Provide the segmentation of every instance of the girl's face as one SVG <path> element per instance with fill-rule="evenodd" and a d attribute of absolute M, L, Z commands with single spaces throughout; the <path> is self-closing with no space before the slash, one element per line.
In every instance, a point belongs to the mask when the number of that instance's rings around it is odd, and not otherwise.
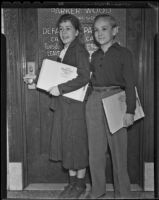
<path fill-rule="evenodd" d="M 59 27 L 59 31 L 60 37 L 64 45 L 67 46 L 76 38 L 77 35 L 78 37 L 79 31 L 75 29 L 75 28 L 69 20 L 66 21 L 61 23 L 60 23 Z"/>
<path fill-rule="evenodd" d="M 117 30 L 116 26 L 114 29 L 111 25 L 108 19 L 104 18 L 100 18 L 95 22 L 94 27 L 94 35 L 97 42 L 102 46 L 104 46 L 110 44 L 113 40 L 114 36 L 117 34 Z"/>

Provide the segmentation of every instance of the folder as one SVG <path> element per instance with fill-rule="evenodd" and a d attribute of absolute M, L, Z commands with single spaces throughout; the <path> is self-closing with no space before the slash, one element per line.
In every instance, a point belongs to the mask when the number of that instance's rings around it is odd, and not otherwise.
<path fill-rule="evenodd" d="M 123 118 L 126 112 L 126 107 L 127 109 L 126 102 L 126 96 L 125 91 L 122 91 L 118 93 L 110 96 L 103 99 L 102 100 L 103 105 L 105 113 L 110 131 L 112 134 L 119 130 L 120 128 L 124 127 L 123 122 Z M 136 107 L 134 117 L 134 121 L 138 120 L 144 117 L 145 117 L 145 113 L 144 115 L 143 109 L 141 105 L 137 90 L 136 86 L 135 88 L 136 96 Z"/>
<path fill-rule="evenodd" d="M 62 83 L 64 83 L 71 80 L 76 78 L 78 76 L 76 67 L 72 66 L 62 63 L 57 62 L 49 59 L 44 59 L 42 65 L 38 79 L 36 87 L 43 90 L 48 91 L 51 87 L 56 86 Z M 80 101 L 83 101 L 87 90 L 88 84 L 79 89 L 69 93 L 63 94 L 63 96 Z"/>

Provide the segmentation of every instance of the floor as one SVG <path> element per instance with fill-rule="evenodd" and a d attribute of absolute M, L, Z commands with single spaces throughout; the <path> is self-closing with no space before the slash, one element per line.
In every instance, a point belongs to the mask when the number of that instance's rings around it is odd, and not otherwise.
<path fill-rule="evenodd" d="M 58 199 L 58 196 L 63 189 L 66 184 L 31 184 L 22 191 L 8 191 L 7 194 L 7 199 L 5 200 L 16 200 L 14 199 L 21 200 L 43 200 Z M 130 199 L 155 199 L 154 196 L 154 191 L 144 192 L 139 188 L 134 185 L 132 186 L 131 187 L 131 194 L 132 198 Z M 107 185 L 106 195 L 100 198 L 101 199 L 114 199 L 114 193 L 112 185 L 107 184 L 109 185 Z M 87 188 L 85 194 L 84 194 L 79 198 L 82 199 L 88 199 L 87 196 L 90 190 L 90 186 L 91 185 L 87 184 Z"/>
<path fill-rule="evenodd" d="M 18 200 L 27 200 L 25 199 L 32 200 L 38 200 L 36 199 L 43 200 L 58 199 L 58 193 L 59 195 L 60 191 L 24 191 L 22 192 L 10 192 L 9 191 L 7 200 L 17 199 Z M 132 192 L 132 198 L 130 199 L 154 199 L 154 196 L 152 192 Z M 114 193 L 112 192 L 107 192 L 107 195 L 100 198 L 101 199 L 114 199 Z M 86 196 L 88 194 L 86 194 L 79 199 L 87 199 Z"/>
<path fill-rule="evenodd" d="M 8 195 L 7 200 L 11 200 L 15 199 L 19 200 L 23 199 L 21 200 L 43 200 L 58 199 L 58 193 L 59 195 L 60 191 L 29 191 L 15 192 L 11 191 L 13 192 L 8 192 Z M 130 199 L 154 199 L 154 195 L 153 192 L 132 192 L 132 198 Z M 107 192 L 106 196 L 101 197 L 100 199 L 114 199 L 114 192 L 109 192 L 111 191 Z M 87 193 L 79 199 L 86 199 Z"/>

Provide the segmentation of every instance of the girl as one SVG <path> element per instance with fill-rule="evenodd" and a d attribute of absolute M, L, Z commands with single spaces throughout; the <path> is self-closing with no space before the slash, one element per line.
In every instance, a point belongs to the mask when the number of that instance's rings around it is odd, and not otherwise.
<path fill-rule="evenodd" d="M 74 79 L 65 83 L 61 84 L 51 88 L 49 92 L 52 96 L 52 102 L 50 106 L 54 113 L 53 125 L 51 142 L 50 157 L 51 160 L 57 161 L 61 160 L 64 168 L 68 169 L 69 175 L 69 183 L 59 197 L 64 198 L 77 198 L 84 192 L 86 188 L 85 179 L 86 168 L 88 165 L 88 154 L 87 135 L 85 117 L 85 101 L 81 102 L 62 96 L 62 94 L 68 93 L 78 89 L 86 85 L 89 81 L 90 76 L 89 65 L 89 54 L 79 39 L 80 35 L 80 25 L 79 21 L 75 16 L 68 14 L 63 14 L 60 18 L 57 24 L 59 31 L 59 38 L 63 48 L 58 59 L 61 62 L 72 66 L 77 67 L 77 72 L 78 76 Z"/>
<path fill-rule="evenodd" d="M 130 187 L 130 182 L 127 170 L 127 127 L 133 124 L 134 118 L 134 114 L 136 103 L 135 88 L 133 72 L 132 55 L 130 51 L 125 47 L 120 46 L 115 40 L 115 37 L 118 31 L 118 27 L 116 21 L 112 16 L 104 14 L 105 15 L 99 15 L 95 18 L 93 26 L 94 36 L 95 41 L 99 48 L 92 56 L 91 65 L 93 71 L 91 81 L 93 88 L 92 92 L 88 99 L 86 107 L 86 117 L 88 132 L 89 156 L 89 161 L 92 183 L 92 188 L 91 195 L 93 198 L 97 198 L 105 194 L 106 190 L 106 177 L 105 173 L 106 165 L 106 153 L 109 145 L 111 154 L 113 167 L 115 197 L 124 198 L 129 197 Z M 124 88 L 126 95 L 127 110 L 124 119 L 125 128 L 121 128 L 120 130 L 113 134 L 110 133 L 102 104 L 102 99 L 121 91 Z"/>

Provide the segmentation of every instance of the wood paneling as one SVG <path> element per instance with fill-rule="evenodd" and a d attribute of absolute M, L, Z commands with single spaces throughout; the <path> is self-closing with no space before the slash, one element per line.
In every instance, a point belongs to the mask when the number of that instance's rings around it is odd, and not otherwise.
<path fill-rule="evenodd" d="M 25 88 L 25 93 L 26 119 L 26 131 L 27 155 L 27 159 L 33 159 L 39 154 L 40 150 L 40 125 L 39 116 L 40 118 L 39 111 L 39 94 L 37 90 L 29 90 L 27 84 Z M 38 52 L 38 47 L 37 26 L 37 16 L 35 10 L 36 9 L 24 9 L 22 14 L 23 16 L 24 29 L 25 37 L 24 39 L 25 43 L 25 47 L 26 63 L 32 61 L 36 63 L 36 72 L 38 69 L 38 56 L 37 58 Z M 27 73 L 27 68 L 26 71 Z"/>
<path fill-rule="evenodd" d="M 126 45 L 131 51 L 133 55 L 133 64 L 136 84 L 141 101 L 142 103 L 142 96 L 141 92 L 142 88 L 141 87 L 143 83 L 142 84 L 143 81 L 141 77 L 140 77 L 142 73 L 142 67 L 140 63 L 140 53 L 142 46 L 142 26 L 141 9 L 127 9 L 126 22 L 127 26 L 126 31 Z M 143 121 L 141 120 L 134 123 L 133 127 L 129 128 L 128 131 L 128 169 L 130 177 L 131 183 L 136 183 L 140 184 L 141 175 L 140 173 L 141 161 L 142 163 L 141 156 L 140 145 L 142 145 L 142 141 L 141 137 L 142 133 L 142 127 Z M 130 170 L 133 168 L 135 170 Z"/>
<path fill-rule="evenodd" d="M 157 17 L 156 14 L 152 8 L 147 8 L 143 9 L 137 8 L 139 9 L 127 9 L 127 46 L 132 50 L 134 57 L 134 67 L 136 79 L 137 86 L 140 98 L 145 114 L 146 115 L 144 119 L 140 121 L 136 128 L 136 132 L 134 132 L 130 140 L 130 146 L 133 142 L 133 137 L 138 137 L 139 145 L 140 145 L 139 160 L 141 162 L 140 173 L 141 180 L 143 180 L 143 172 L 144 162 L 154 162 L 154 38 L 156 31 L 156 21 Z M 134 148 L 134 152 L 136 151 Z"/>
<path fill-rule="evenodd" d="M 159 50 L 159 33 L 157 33 L 155 37 L 154 43 L 155 47 L 155 52 L 154 59 L 155 63 L 154 70 L 154 80 L 155 78 L 154 85 L 154 94 L 155 92 L 154 98 L 155 96 L 154 103 L 155 103 L 154 108 L 155 116 L 154 114 L 155 119 L 154 124 L 155 125 L 154 130 L 154 148 L 155 146 L 154 153 L 154 171 L 155 177 L 154 181 L 155 189 L 154 187 L 155 193 L 155 198 L 159 198 L 159 58 L 158 54 Z"/>
<path fill-rule="evenodd" d="M 7 61 L 6 56 L 6 37 L 1 32 L 1 198 L 6 198 L 6 194 L 7 194 L 6 190 L 7 182 L 7 144 L 6 127 L 6 90 L 6 71 L 7 64 L 6 66 Z"/>
<path fill-rule="evenodd" d="M 41 127 L 40 122 L 39 93 L 36 89 L 30 90 L 29 90 L 27 85 L 25 85 L 25 105 L 26 109 L 24 114 L 22 115 L 25 115 L 25 119 L 26 141 L 26 162 L 27 168 L 26 175 L 28 179 L 27 182 L 31 182 L 30 177 L 30 173 L 32 173 L 32 164 L 39 156 L 41 149 L 41 140 L 40 135 L 41 131 L 40 129 Z M 38 37 L 37 32 L 38 28 L 37 19 L 37 14 L 36 9 L 23 9 L 22 15 L 23 17 L 24 35 L 25 35 L 24 39 L 25 45 L 25 55 L 26 65 L 27 67 L 27 62 L 35 62 L 35 70 L 37 74 L 38 70 Z M 37 166 L 37 171 L 40 174 L 38 167 Z M 26 73 L 27 73 L 27 68 L 25 69 Z"/>
<path fill-rule="evenodd" d="M 7 126 L 9 141 L 9 158 L 10 162 L 19 162 L 23 160 L 23 146 L 22 125 L 22 114 L 21 87 L 22 83 L 21 76 L 20 54 L 19 43 L 20 38 L 19 37 L 20 30 L 19 23 L 19 10 L 17 9 L 4 9 L 4 30 L 7 42 Z"/>
<path fill-rule="evenodd" d="M 143 50 L 143 54 L 142 58 L 143 62 L 143 69 L 144 67 L 143 73 L 144 87 L 143 85 L 144 103 L 144 108 L 146 116 L 144 121 L 144 125 L 143 134 L 144 132 L 143 141 L 143 147 L 144 161 L 147 162 L 153 162 L 154 160 L 154 38 L 157 30 L 156 29 L 156 18 L 155 13 L 153 9 L 142 9 L 142 16 L 144 20 L 143 22 L 144 26 L 144 31 L 143 29 L 144 34 L 143 38 L 144 42 Z"/>

